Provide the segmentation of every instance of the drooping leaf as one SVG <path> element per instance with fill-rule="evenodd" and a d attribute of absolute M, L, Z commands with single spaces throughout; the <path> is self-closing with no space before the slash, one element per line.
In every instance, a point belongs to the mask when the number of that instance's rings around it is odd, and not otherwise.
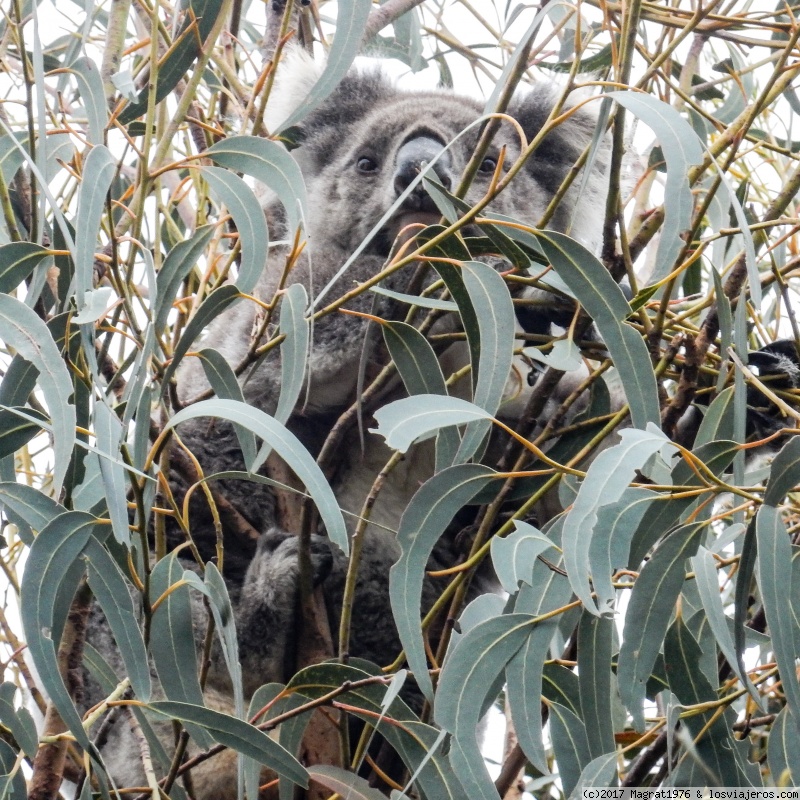
<path fill-rule="evenodd" d="M 633 91 L 615 91 L 608 96 L 622 105 L 653 130 L 661 145 L 667 167 L 665 195 L 670 200 L 665 203 L 665 216 L 653 274 L 650 280 L 655 281 L 664 277 L 675 268 L 675 260 L 683 245 L 682 233 L 689 228 L 694 203 L 687 177 L 690 167 L 702 161 L 703 149 L 697 135 L 686 120 L 676 110 L 655 96 Z"/>
<path fill-rule="evenodd" d="M 75 286 L 79 312 L 84 308 L 87 293 L 93 289 L 93 274 L 94 254 L 98 249 L 100 221 L 106 204 L 106 196 L 117 168 L 117 163 L 106 146 L 96 143 L 84 160 L 82 179 L 79 191 L 78 208 L 75 229 L 76 250 L 75 255 Z"/>
<path fill-rule="evenodd" d="M 718 646 L 732 668 L 748 691 L 758 707 L 762 708 L 760 695 L 747 674 L 738 666 L 742 655 L 737 655 L 719 592 L 719 582 L 713 557 L 702 545 L 698 550 L 698 554 L 692 558 L 692 569 L 695 574 L 695 580 L 708 621 Z"/>
<path fill-rule="evenodd" d="M 685 561 L 696 553 L 705 528 L 703 523 L 683 526 L 668 535 L 660 544 L 642 570 L 634 585 L 626 612 L 617 673 L 621 698 L 631 714 L 637 730 L 644 730 L 643 702 L 645 697 L 646 685 L 668 627 L 671 615 L 685 578 Z"/>
<path fill-rule="evenodd" d="M 21 585 L 20 614 L 29 652 L 45 689 L 64 722 L 82 746 L 88 749 L 90 744 L 79 715 L 69 695 L 60 673 L 57 658 L 58 639 L 61 632 L 59 620 L 64 619 L 83 571 L 82 566 L 78 574 L 73 568 L 87 544 L 97 523 L 96 518 L 84 512 L 67 510 L 42 528 L 30 548 Z"/>
<path fill-rule="evenodd" d="M 214 191 L 222 200 L 235 222 L 241 248 L 241 261 L 238 275 L 235 284 L 241 293 L 251 294 L 265 267 L 269 244 L 269 234 L 263 209 L 251 188 L 233 171 L 207 166 L 202 169 L 204 177 Z"/>
<path fill-rule="evenodd" d="M 358 52 L 371 8 L 371 0 L 345 0 L 337 4 L 336 33 L 330 47 L 325 68 L 309 93 L 298 107 L 279 127 L 277 132 L 283 131 L 300 121 L 323 102 L 336 87 L 347 72 Z"/>
<path fill-rule="evenodd" d="M 614 727 L 612 717 L 612 694 L 613 688 L 611 666 L 614 619 L 605 617 L 599 618 L 583 610 L 578 628 L 578 673 L 582 714 L 585 725 L 590 753 L 595 759 L 614 750 Z"/>
<path fill-rule="evenodd" d="M 178 412 L 168 423 L 165 429 L 171 428 L 189 419 L 204 416 L 217 416 L 242 425 L 271 445 L 302 481 L 316 504 L 326 528 L 329 538 L 345 552 L 349 552 L 349 543 L 345 526 L 337 501 L 328 483 L 319 467 L 307 451 L 291 432 L 263 411 L 235 400 L 206 400 L 194 404 Z"/>
<path fill-rule="evenodd" d="M 176 244 L 168 253 L 156 278 L 156 296 L 152 310 L 153 325 L 157 336 L 163 335 L 169 313 L 176 298 L 180 285 L 205 252 L 215 232 L 214 226 L 209 225 L 198 228 L 190 238 Z"/>
<path fill-rule="evenodd" d="M 591 760 L 585 725 L 581 719 L 569 709 L 557 703 L 550 703 L 550 726 L 553 745 L 560 778 L 566 795 L 571 795 L 575 789 L 585 768 L 590 764 Z"/>
<path fill-rule="evenodd" d="M 268 766 L 280 775 L 289 779 L 299 786 L 308 787 L 308 774 L 304 767 L 289 753 L 266 734 L 247 722 L 200 705 L 166 700 L 153 702 L 148 705 L 151 710 L 169 717 L 178 719 L 207 731 L 216 741 Z"/>
<path fill-rule="evenodd" d="M 462 637 L 443 666 L 436 695 L 434 714 L 437 723 L 454 734 L 450 757 L 452 766 L 471 798 L 477 799 L 496 800 L 496 791 L 484 766 L 476 736 L 476 730 L 487 695 L 511 659 L 524 644 L 534 627 L 535 618 L 520 614 L 509 614 L 479 624 Z"/>
<path fill-rule="evenodd" d="M 23 242 L 13 242 L 0 246 L 0 293 L 12 293 L 21 282 L 27 278 L 44 259 L 51 257 L 46 249 L 33 242 L 21 241 Z"/>
<path fill-rule="evenodd" d="M 75 76 L 88 121 L 89 142 L 95 145 L 102 144 L 104 140 L 104 134 L 109 118 L 108 111 L 103 84 L 99 69 L 92 59 L 85 56 L 72 62 L 68 70 Z"/>
<path fill-rule="evenodd" d="M 88 567 L 88 581 L 93 593 L 105 615 L 126 668 L 126 672 L 131 681 L 131 685 L 138 699 L 147 702 L 150 697 L 150 672 L 146 650 L 128 586 L 119 568 L 103 546 L 96 539 L 90 539 L 84 551 Z"/>
<path fill-rule="evenodd" d="M 791 719 L 800 733 L 800 685 L 797 678 L 795 661 L 798 650 L 798 634 L 795 628 L 793 615 L 789 606 L 792 596 L 792 556 L 789 536 L 779 510 L 773 506 L 764 504 L 759 509 L 756 516 L 755 527 L 757 543 L 758 580 L 775 658 L 781 678 Z"/>
<path fill-rule="evenodd" d="M 608 611 L 608 606 L 599 608 L 592 597 L 589 583 L 590 569 L 589 559 L 592 535 L 596 526 L 599 512 L 602 507 L 617 502 L 632 480 L 637 469 L 641 468 L 653 454 L 663 449 L 669 442 L 659 429 L 651 428 L 647 430 L 627 429 L 620 431 L 620 443 L 601 452 L 591 464 L 574 504 L 564 523 L 563 545 L 565 565 L 573 590 L 589 611 L 596 614 Z"/>
<path fill-rule="evenodd" d="M 433 476 L 416 492 L 402 516 L 397 536 L 397 542 L 403 553 L 390 570 L 389 590 L 393 614 L 409 665 L 423 694 L 430 699 L 434 690 L 430 680 L 420 624 L 422 591 L 428 559 L 437 541 L 460 508 L 469 501 L 495 475 L 492 470 L 481 465 L 468 464 L 451 467 Z"/>
<path fill-rule="evenodd" d="M 60 491 L 67 471 L 75 440 L 76 411 L 69 399 L 72 392 L 72 380 L 56 345 L 46 325 L 31 309 L 12 297 L 2 294 L 0 298 L 0 338 L 13 346 L 19 355 L 34 366 L 39 372 L 38 381 L 47 400 L 52 423 L 54 443 L 53 483 L 56 494 Z"/>
<path fill-rule="evenodd" d="M 286 211 L 288 230 L 294 232 L 307 217 L 308 202 L 304 180 L 298 164 L 279 142 L 259 137 L 239 135 L 228 137 L 214 144 L 206 150 L 205 155 L 221 166 L 248 174 L 275 192 Z"/>

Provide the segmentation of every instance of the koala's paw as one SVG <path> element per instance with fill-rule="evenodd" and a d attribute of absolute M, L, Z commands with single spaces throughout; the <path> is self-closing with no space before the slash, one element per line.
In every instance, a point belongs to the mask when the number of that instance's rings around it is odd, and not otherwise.
<path fill-rule="evenodd" d="M 260 562 L 262 568 L 285 579 L 289 575 L 296 577 L 299 571 L 299 537 L 276 528 L 271 528 L 259 538 L 254 561 Z M 312 569 L 312 583 L 315 588 L 330 574 L 333 564 L 333 555 L 329 541 L 326 537 L 313 534 L 310 543 L 310 554 Z"/>

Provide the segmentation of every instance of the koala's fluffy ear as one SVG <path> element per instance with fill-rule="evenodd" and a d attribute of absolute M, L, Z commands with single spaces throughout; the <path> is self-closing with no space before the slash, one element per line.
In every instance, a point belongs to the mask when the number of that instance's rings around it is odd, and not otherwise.
<path fill-rule="evenodd" d="M 540 186 L 550 195 L 556 192 L 583 151 L 591 143 L 597 124 L 597 103 L 592 103 L 579 109 L 559 125 L 553 128 L 539 145 L 527 163 L 528 170 Z M 594 158 L 591 175 L 585 185 L 581 175 L 574 182 L 551 225 L 574 236 L 592 249 L 596 249 L 600 235 L 607 191 L 607 173 L 610 153 L 608 137 L 603 137 Z M 556 99 L 555 89 L 547 84 L 539 84 L 514 103 L 508 111 L 521 125 L 529 142 L 537 136 L 547 121 Z"/>
<path fill-rule="evenodd" d="M 327 99 L 299 123 L 300 129 L 313 130 L 327 128 L 340 129 L 356 121 L 372 109 L 393 90 L 391 84 L 378 70 L 362 71 L 352 68 Z M 294 47 L 287 50 L 279 65 L 277 78 L 268 104 L 265 119 L 268 128 L 271 132 L 285 122 L 307 97 L 322 74 L 324 66 L 299 47 Z"/>

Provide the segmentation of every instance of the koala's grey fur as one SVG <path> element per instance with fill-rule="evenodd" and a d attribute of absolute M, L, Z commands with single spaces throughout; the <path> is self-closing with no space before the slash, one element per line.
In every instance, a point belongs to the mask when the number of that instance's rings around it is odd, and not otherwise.
<path fill-rule="evenodd" d="M 324 288 L 396 199 L 404 181 L 401 174 L 415 154 L 450 143 L 483 113 L 481 103 L 445 91 L 399 92 L 378 71 L 348 74 L 330 98 L 301 122 L 302 142 L 292 153 L 303 173 L 309 198 L 308 246 L 288 277 L 288 283 L 303 283 L 313 298 Z M 228 501 L 263 535 L 253 550 L 228 544 L 226 577 L 236 610 L 240 653 L 248 694 L 264 682 L 285 680 L 291 674 L 298 568 L 296 531 L 282 531 L 276 523 L 275 497 L 263 483 L 229 481 L 218 484 Z M 388 571 L 400 554 L 392 532 L 414 493 L 434 471 L 431 445 L 419 444 L 393 472 L 375 502 L 363 549 L 351 628 L 350 655 L 385 665 L 400 649 L 388 598 Z M 315 454 L 341 411 L 355 401 L 360 359 L 366 354 L 368 374 L 380 349 L 362 317 L 330 313 L 315 322 L 307 375 L 307 390 L 289 425 Z M 493 201 L 489 210 L 535 225 L 594 133 L 597 119 L 582 108 L 546 137 L 508 188 Z M 551 220 L 550 227 L 565 230 L 591 248 L 597 246 L 605 197 L 606 146 L 601 144 L 592 175 L 579 194 L 580 175 Z M 342 508 L 357 514 L 391 452 L 369 433 L 363 448 L 355 430 L 342 447 L 334 488 Z M 441 215 L 417 192 L 370 243 L 326 296 L 327 303 L 381 271 L 398 232 L 411 222 L 435 223 Z M 198 420 L 182 425 L 179 436 L 199 460 L 205 473 L 245 469 L 233 427 L 221 421 Z M 202 345 L 218 349 L 234 368 L 246 356 L 261 317 L 257 304 L 243 301 L 214 321 Z M 322 535 L 312 537 L 314 578 L 321 583 L 334 632 L 337 628 L 347 561 Z M 245 398 L 253 406 L 274 414 L 280 390 L 279 355 L 272 355 L 240 378 Z M 556 94 L 550 86 L 537 86 L 513 102 L 509 111 L 532 140 L 548 117 Z M 316 74 L 307 61 L 295 54 L 274 93 L 285 106 L 276 113 L 286 115 L 301 100 Z M 434 168 L 441 182 L 455 187 L 477 143 L 481 127 L 474 126 L 456 142 Z M 191 520 L 192 535 L 206 558 L 213 557 L 214 526 L 200 493 L 196 491 Z M 284 271 L 287 246 L 273 247 L 254 296 L 271 301 Z M 187 403 L 209 388 L 197 359 L 189 359 L 179 374 L 179 397 Z M 505 147 L 507 165 L 513 164 L 520 150 L 518 134 L 506 121 L 496 135 L 488 157 L 495 160 Z M 464 556 L 455 535 L 444 535 L 428 568 L 450 568 Z M 276 201 L 266 203 L 272 241 L 287 238 L 283 210 Z M 493 169 L 477 173 L 465 200 L 474 202 L 485 194 Z M 346 305 L 351 310 L 375 313 L 373 295 L 364 292 Z M 383 285 L 404 291 L 414 270 L 409 267 L 394 274 Z M 426 580 L 422 605 L 429 606 L 442 589 L 431 579 Z M 501 414 L 513 419 L 525 405 L 523 396 L 501 408 Z M 492 589 L 490 581 L 475 579 L 470 590 L 472 595 Z M 518 376 L 509 376 L 509 395 L 520 394 Z M 377 314 L 391 314 L 390 301 L 378 300 Z M 181 541 L 177 531 L 173 531 L 172 545 Z M 544 316 L 541 324 L 549 329 L 550 319 Z"/>

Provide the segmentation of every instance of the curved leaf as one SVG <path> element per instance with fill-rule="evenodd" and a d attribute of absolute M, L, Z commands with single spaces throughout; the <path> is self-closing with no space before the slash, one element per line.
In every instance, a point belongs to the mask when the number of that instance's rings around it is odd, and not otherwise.
<path fill-rule="evenodd" d="M 288 230 L 293 233 L 307 217 L 308 202 L 304 180 L 298 164 L 280 143 L 275 141 L 254 136 L 239 135 L 228 137 L 215 143 L 203 154 L 221 166 L 250 175 L 274 192 L 286 210 Z"/>
<path fill-rule="evenodd" d="M 463 424 L 478 420 L 491 420 L 492 416 L 478 406 L 459 398 L 434 395 L 417 395 L 389 403 L 376 411 L 374 415 L 379 427 L 369 431 L 384 437 L 389 448 L 406 452 L 413 443 L 429 437 L 441 428 Z"/>
<path fill-rule="evenodd" d="M 416 492 L 402 516 L 397 536 L 397 542 L 403 553 L 390 570 L 389 590 L 393 614 L 409 665 L 423 694 L 432 699 L 433 689 L 429 674 L 420 625 L 422 590 L 428 560 L 437 541 L 455 515 L 495 475 L 492 470 L 481 465 L 468 464 L 451 467 L 433 476 Z"/>
<path fill-rule="evenodd" d="M 32 242 L 23 241 L 14 242 L 0 246 L 0 293 L 12 293 L 22 281 L 26 279 L 42 260 L 51 257 L 49 251 L 39 245 Z"/>
<path fill-rule="evenodd" d="M 263 208 L 250 187 L 237 175 L 232 171 L 210 166 L 202 167 L 203 174 L 210 187 L 217 193 L 227 208 L 235 222 L 241 248 L 241 261 L 238 275 L 235 284 L 241 293 L 251 294 L 265 268 L 269 244 L 269 234 Z"/>
<path fill-rule="evenodd" d="M 585 726 L 579 717 L 567 708 L 557 703 L 550 703 L 550 730 L 559 773 L 565 795 L 571 795 L 576 788 L 583 772 L 590 764 L 591 760 Z"/>
<path fill-rule="evenodd" d="M 651 281 L 660 280 L 674 269 L 676 258 L 684 244 L 682 233 L 690 227 L 694 203 L 687 177 L 691 165 L 699 164 L 703 158 L 703 147 L 691 125 L 673 108 L 654 96 L 632 91 L 616 91 L 608 94 L 610 98 L 622 105 L 654 131 L 661 145 L 667 167 L 667 177 L 664 191 L 666 197 L 664 222 Z"/>
<path fill-rule="evenodd" d="M 308 787 L 308 774 L 304 767 L 287 751 L 265 733 L 249 723 L 226 714 L 198 705 L 167 700 L 148 703 L 148 708 L 167 717 L 181 720 L 192 725 L 207 730 L 216 741 L 268 766 L 281 776 L 302 787 Z"/>
<path fill-rule="evenodd" d="M 372 4 L 370 0 L 341 0 L 337 5 L 336 33 L 330 47 L 325 68 L 312 89 L 292 115 L 281 124 L 276 132 L 283 131 L 300 121 L 323 102 L 338 85 L 347 72 L 357 55 Z"/>
<path fill-rule="evenodd" d="M 477 727 L 488 692 L 492 689 L 508 663 L 525 643 L 535 626 L 535 618 L 525 614 L 508 614 L 479 624 L 462 637 L 442 667 L 433 713 L 437 723 L 454 734 L 454 740 L 451 744 L 450 761 L 470 800 L 496 800 L 497 793 L 485 767 L 476 738 Z"/>
<path fill-rule="evenodd" d="M 117 163 L 106 146 L 97 143 L 90 151 L 83 164 L 82 179 L 80 186 L 75 231 L 75 283 L 78 312 L 82 311 L 86 304 L 86 297 L 93 287 L 93 273 L 94 255 L 98 247 L 100 222 L 106 203 L 106 197 L 117 168 Z"/>
<path fill-rule="evenodd" d="M 215 225 L 206 225 L 198 228 L 190 238 L 176 244 L 168 253 L 157 275 L 156 282 L 156 296 L 152 309 L 153 326 L 158 337 L 162 336 L 167 322 L 167 318 L 182 282 L 204 254 L 215 232 Z"/>
<path fill-rule="evenodd" d="M 57 659 L 58 638 L 61 632 L 58 620 L 65 617 L 83 571 L 76 573 L 75 566 L 98 521 L 92 515 L 78 511 L 67 511 L 55 518 L 42 528 L 30 548 L 22 581 L 20 597 L 20 614 L 29 651 L 44 688 L 67 726 L 81 746 L 88 749 L 90 744 L 81 720 L 61 676 Z"/>
<path fill-rule="evenodd" d="M 695 554 L 705 530 L 705 523 L 683 526 L 667 536 L 660 544 L 642 570 L 633 588 L 626 613 L 617 671 L 620 697 L 631 714 L 637 730 L 644 730 L 643 704 L 646 692 L 646 686 L 668 627 L 675 603 L 685 580 L 685 561 Z"/>
<path fill-rule="evenodd" d="M 84 552 L 88 566 L 88 581 L 93 593 L 105 615 L 126 668 L 126 672 L 131 681 L 131 685 L 138 699 L 147 702 L 150 697 L 151 683 L 147 653 L 135 612 L 129 589 L 119 568 L 103 546 L 96 539 L 90 539 Z"/>
<path fill-rule="evenodd" d="M 800 685 L 797 678 L 796 663 L 799 636 L 794 624 L 794 619 L 790 606 L 792 595 L 792 555 L 789 535 L 778 508 L 764 504 L 757 512 L 755 526 L 757 543 L 758 579 L 775 657 L 791 717 L 798 732 L 800 732 Z"/>
<path fill-rule="evenodd" d="M 109 116 L 103 84 L 99 69 L 92 59 L 84 56 L 71 63 L 68 69 L 75 76 L 79 92 L 85 108 L 88 125 L 88 139 L 91 144 L 97 145 L 103 143 L 105 129 L 108 123 Z"/>
<path fill-rule="evenodd" d="M 573 589 L 586 608 L 593 614 L 604 613 L 611 609 L 607 606 L 598 608 L 592 596 L 589 583 L 590 571 L 589 557 L 592 537 L 596 527 L 600 509 L 619 500 L 633 479 L 637 469 L 641 468 L 652 455 L 668 445 L 669 441 L 660 430 L 650 426 L 647 431 L 628 429 L 620 431 L 620 443 L 601 452 L 591 464 L 574 503 L 565 520 L 563 536 L 564 563 Z"/>
<path fill-rule="evenodd" d="M 497 578 L 506 592 L 513 593 L 517 591 L 520 581 L 533 585 L 532 575 L 539 555 L 554 546 L 553 541 L 530 524 L 514 519 L 515 531 L 504 537 L 495 536 L 491 542 L 491 556 Z"/>
<path fill-rule="evenodd" d="M 69 402 L 72 391 L 72 379 L 47 327 L 34 311 L 8 295 L 0 294 L 0 337 L 15 348 L 18 354 L 33 365 L 39 372 L 38 381 L 47 400 L 53 428 L 54 446 L 53 484 L 56 495 L 60 492 L 67 471 L 75 440 L 76 413 L 74 405 Z"/>
<path fill-rule="evenodd" d="M 165 425 L 165 431 L 189 419 L 205 416 L 217 416 L 243 426 L 270 444 L 302 481 L 316 504 L 330 539 L 346 553 L 349 551 L 349 543 L 343 518 L 332 490 L 319 467 L 297 438 L 281 424 L 261 410 L 234 400 L 206 400 L 194 404 L 180 411 Z"/>

